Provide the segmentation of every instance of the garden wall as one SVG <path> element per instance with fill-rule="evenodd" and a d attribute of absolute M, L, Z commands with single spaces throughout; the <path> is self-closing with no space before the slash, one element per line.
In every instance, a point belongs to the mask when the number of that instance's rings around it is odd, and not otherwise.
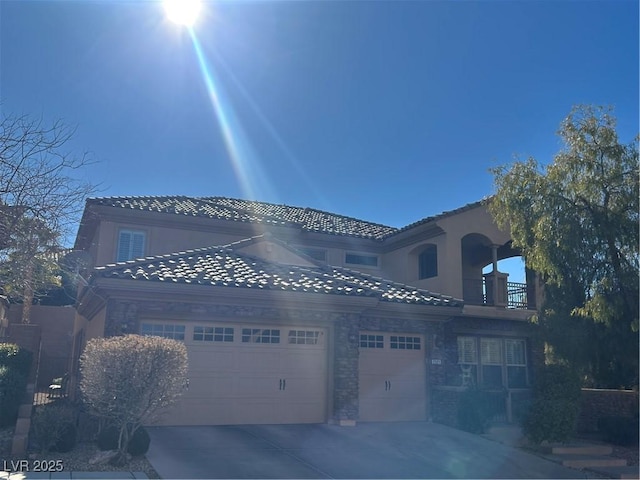
<path fill-rule="evenodd" d="M 598 419 L 607 416 L 625 416 L 632 417 L 638 414 L 639 408 L 639 400 L 638 391 L 625 390 L 583 389 L 582 390 L 581 405 L 580 412 L 577 423 L 577 431 L 582 433 L 597 432 L 597 427 Z"/>
<path fill-rule="evenodd" d="M 25 327 L 38 327 L 41 341 L 38 377 L 36 390 L 46 389 L 53 378 L 60 377 L 68 371 L 72 347 L 72 334 L 75 312 L 74 306 L 51 306 L 33 305 L 31 312 L 31 323 Z M 12 305 L 8 313 L 10 325 L 9 332 L 18 332 L 20 326 L 22 311 L 21 305 Z M 34 368 L 38 361 L 36 348 L 34 355 Z"/>

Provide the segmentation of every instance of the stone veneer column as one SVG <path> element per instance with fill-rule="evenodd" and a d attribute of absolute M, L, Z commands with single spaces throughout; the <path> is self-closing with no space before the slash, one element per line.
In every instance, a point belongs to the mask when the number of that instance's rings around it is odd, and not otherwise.
<path fill-rule="evenodd" d="M 358 419 L 359 411 L 358 397 L 359 393 L 358 365 L 359 315 L 345 315 L 338 316 L 335 323 L 335 342 L 334 385 L 334 420 L 341 425 L 355 425 L 355 421 Z"/>

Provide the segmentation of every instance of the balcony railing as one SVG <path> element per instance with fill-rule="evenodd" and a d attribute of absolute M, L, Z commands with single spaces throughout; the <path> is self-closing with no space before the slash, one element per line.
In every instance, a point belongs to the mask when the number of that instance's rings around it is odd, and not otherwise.
<path fill-rule="evenodd" d="M 488 288 L 492 288 L 491 283 L 486 281 L 486 277 L 481 279 L 463 279 L 463 297 L 466 303 L 473 305 L 495 305 L 493 298 L 492 292 L 488 292 Z M 506 282 L 506 292 L 498 292 L 498 298 L 506 298 L 506 307 L 514 309 L 528 309 L 529 306 L 526 283 Z M 498 289 L 502 285 L 498 283 Z M 501 288 L 505 288 L 504 282 Z"/>

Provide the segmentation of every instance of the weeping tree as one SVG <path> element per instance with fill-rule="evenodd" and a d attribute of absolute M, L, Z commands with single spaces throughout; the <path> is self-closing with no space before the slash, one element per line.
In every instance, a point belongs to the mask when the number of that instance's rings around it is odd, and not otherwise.
<path fill-rule="evenodd" d="M 180 341 L 153 336 L 127 335 L 107 338 L 95 338 L 88 342 L 80 360 L 80 388 L 85 403 L 96 416 L 119 430 L 118 453 L 114 463 L 124 463 L 127 458 L 127 451 L 130 440 L 141 425 L 151 422 L 178 399 L 187 384 L 187 355 L 185 345 Z"/>
<path fill-rule="evenodd" d="M 41 289 L 51 285 L 50 281 L 56 279 L 51 274 L 53 267 L 50 261 L 52 253 L 59 251 L 80 215 L 86 198 L 96 191 L 96 186 L 81 179 L 81 170 L 92 162 L 87 154 L 73 154 L 68 147 L 75 131 L 59 120 L 51 124 L 26 116 L 2 115 L 0 123 L 0 280 L 4 289 L 15 299 L 22 301 L 25 306 L 21 322 L 29 324 L 29 308 L 34 298 Z"/>
<path fill-rule="evenodd" d="M 620 143 L 616 130 L 616 121 L 608 107 L 578 106 L 562 122 L 558 133 L 565 144 L 550 164 L 544 165 L 533 159 L 494 169 L 496 193 L 489 208 L 501 227 L 510 229 L 514 247 L 520 249 L 527 264 L 541 275 L 545 285 L 543 305 L 537 317 L 547 348 L 547 360 L 568 363 L 580 371 L 585 385 L 610 388 L 631 387 L 638 383 L 639 213 L 638 137 L 628 144 Z"/>

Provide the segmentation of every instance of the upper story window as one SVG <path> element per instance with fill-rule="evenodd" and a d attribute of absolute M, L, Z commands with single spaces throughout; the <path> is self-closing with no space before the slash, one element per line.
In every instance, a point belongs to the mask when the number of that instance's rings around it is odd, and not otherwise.
<path fill-rule="evenodd" d="M 145 253 L 145 232 L 132 230 L 120 230 L 118 238 L 118 242 L 116 260 L 117 262 L 121 262 L 138 258 L 143 257 Z"/>
<path fill-rule="evenodd" d="M 420 254 L 418 258 L 419 266 L 419 279 L 425 279 L 435 277 L 438 275 L 437 260 L 437 245 L 428 245 Z"/>
<path fill-rule="evenodd" d="M 377 267 L 378 265 L 378 257 L 374 255 L 357 254 L 353 253 L 347 253 L 345 257 L 345 261 L 347 264 L 364 265 L 364 266 Z"/>
<path fill-rule="evenodd" d="M 314 259 L 319 261 L 326 262 L 327 255 L 327 251 L 323 249 L 306 247 L 299 247 L 299 250 L 308 256 Z"/>

